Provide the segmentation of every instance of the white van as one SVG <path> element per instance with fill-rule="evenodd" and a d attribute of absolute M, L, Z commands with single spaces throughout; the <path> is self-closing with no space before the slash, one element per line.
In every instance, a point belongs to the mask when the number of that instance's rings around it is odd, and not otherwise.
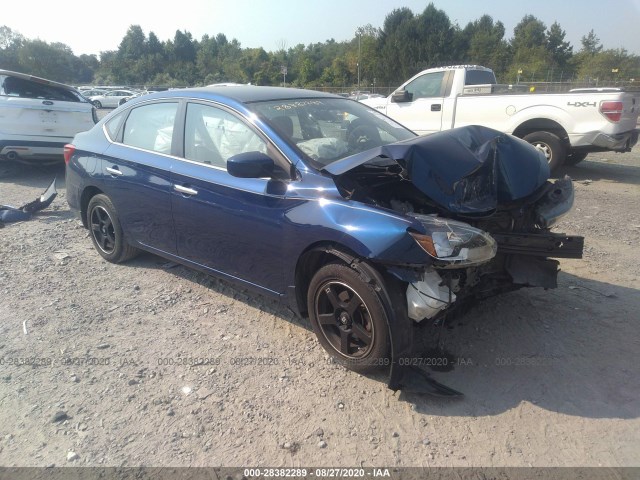
<path fill-rule="evenodd" d="M 70 86 L 25 74 L 0 69 L 0 158 L 9 160 L 35 164 L 44 164 L 63 160 L 63 146 L 71 142 L 76 133 L 88 130 L 98 121 L 97 113 L 93 105 L 75 89 Z"/>

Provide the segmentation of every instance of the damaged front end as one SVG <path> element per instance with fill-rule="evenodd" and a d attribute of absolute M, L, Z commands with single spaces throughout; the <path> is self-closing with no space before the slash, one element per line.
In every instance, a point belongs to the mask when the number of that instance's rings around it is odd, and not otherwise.
<path fill-rule="evenodd" d="M 558 261 L 554 258 L 582 258 L 584 238 L 551 232 L 550 228 L 561 217 L 570 211 L 574 198 L 572 182 L 569 177 L 553 182 L 547 182 L 531 197 L 515 204 L 498 208 L 493 214 L 478 218 L 466 217 L 467 223 L 456 220 L 443 219 L 436 216 L 414 215 L 429 231 L 436 221 L 439 225 L 438 231 L 427 235 L 411 234 L 433 259 L 433 263 L 424 269 L 419 279 L 410 282 L 407 291 L 407 301 L 409 317 L 417 321 L 434 318 L 451 307 L 456 300 L 461 303 L 484 298 L 523 287 L 557 288 Z M 452 249 L 451 243 L 460 245 Z M 453 251 L 451 256 L 442 256 Z"/>
<path fill-rule="evenodd" d="M 573 185 L 569 177 L 549 182 L 549 170 L 545 157 L 536 149 L 520 139 L 487 128 L 473 126 L 453 130 L 380 147 L 361 154 L 330 165 L 326 170 L 333 174 L 343 197 L 399 212 L 413 221 L 408 233 L 428 256 L 428 261 L 409 265 L 385 265 L 388 272 L 406 284 L 407 315 L 413 322 L 443 322 L 459 307 L 491 296 L 525 287 L 556 288 L 559 262 L 555 258 L 582 258 L 583 237 L 551 232 L 551 227 L 572 208 L 574 197 Z M 401 325 L 391 326 L 392 336 L 401 340 L 392 347 L 395 357 L 399 351 L 404 356 L 410 349 L 409 323 L 398 321 Z M 413 382 L 394 362 L 389 387 L 396 389 Z"/>

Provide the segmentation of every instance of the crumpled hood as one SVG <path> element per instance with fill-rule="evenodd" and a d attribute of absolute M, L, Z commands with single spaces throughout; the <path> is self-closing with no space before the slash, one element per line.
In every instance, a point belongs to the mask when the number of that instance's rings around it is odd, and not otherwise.
<path fill-rule="evenodd" d="M 335 176 L 339 176 L 379 157 L 392 159 L 404 168 L 406 178 L 430 198 L 451 212 L 460 213 L 479 213 L 494 210 L 498 204 L 508 203 L 530 195 L 546 182 L 550 174 L 548 164 L 543 154 L 525 141 L 507 134 L 481 126 L 467 126 L 382 146 L 343 159 L 326 166 L 323 170 Z"/>

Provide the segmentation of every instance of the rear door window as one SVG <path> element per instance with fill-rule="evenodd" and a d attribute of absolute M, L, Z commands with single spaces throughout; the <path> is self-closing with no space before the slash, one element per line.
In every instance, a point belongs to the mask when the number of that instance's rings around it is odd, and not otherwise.
<path fill-rule="evenodd" d="M 174 102 L 170 103 L 165 103 L 157 103 L 145 105 L 132 109 L 125 123 L 124 127 L 122 143 L 127 145 L 168 155 L 172 152 L 172 141 L 175 119 L 178 107 L 178 103 Z"/>

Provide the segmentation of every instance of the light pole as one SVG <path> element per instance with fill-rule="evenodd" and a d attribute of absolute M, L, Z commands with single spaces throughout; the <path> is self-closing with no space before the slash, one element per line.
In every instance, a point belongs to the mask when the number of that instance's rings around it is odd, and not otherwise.
<path fill-rule="evenodd" d="M 358 83 L 358 87 L 357 91 L 359 96 L 360 90 L 360 66 L 361 46 L 361 29 L 359 28 L 355 31 L 358 36 L 358 52 L 357 71 Z"/>

